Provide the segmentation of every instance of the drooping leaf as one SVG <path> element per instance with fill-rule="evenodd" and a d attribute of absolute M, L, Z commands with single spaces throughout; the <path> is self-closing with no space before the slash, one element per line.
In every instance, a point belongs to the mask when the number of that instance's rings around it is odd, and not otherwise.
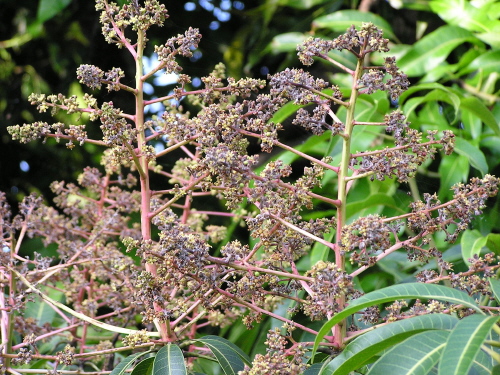
<path fill-rule="evenodd" d="M 492 113 L 486 106 L 482 101 L 475 97 L 467 97 L 465 98 L 461 98 L 461 104 L 460 102 L 461 107 L 466 108 L 473 113 L 478 117 L 498 136 L 500 136 L 500 127 Z"/>
<path fill-rule="evenodd" d="M 476 37 L 471 32 L 456 26 L 445 25 L 425 36 L 414 44 L 412 48 L 398 61 L 399 68 L 406 74 L 411 77 L 422 76 L 429 70 L 437 66 L 446 59 L 451 52 L 458 46 L 466 42 L 475 43 L 480 43 Z"/>
<path fill-rule="evenodd" d="M 183 354 L 181 350 L 177 345 L 170 343 L 160 349 L 155 357 L 153 365 L 153 375 L 187 375 L 187 370 L 185 365 L 184 358 Z"/>
<path fill-rule="evenodd" d="M 480 255 L 481 249 L 485 246 L 487 242 L 487 238 L 482 235 L 478 230 L 466 230 L 463 234 L 461 240 L 461 244 L 462 256 L 466 264 L 470 265 L 469 259 L 471 259 L 476 255 Z"/>
<path fill-rule="evenodd" d="M 270 53 L 271 52 L 275 54 L 283 52 L 291 52 L 296 51 L 298 45 L 303 43 L 308 37 L 302 33 L 298 32 L 290 32 L 288 33 L 280 34 L 275 36 L 272 40 L 267 49 Z"/>
<path fill-rule="evenodd" d="M 428 315 L 418 316 L 402 320 L 385 325 L 368 332 L 357 338 L 345 347 L 342 353 L 325 366 L 320 375 L 348 375 L 353 371 L 371 362 L 374 356 L 414 335 L 423 331 L 434 330 L 449 330 L 453 328 L 459 319 L 450 315 L 440 314 L 430 314 Z"/>
<path fill-rule="evenodd" d="M 469 64 L 463 69 L 459 73 L 460 75 L 480 70 L 484 73 L 487 74 L 500 71 L 500 50 L 492 50 L 483 53 L 478 56 Z"/>
<path fill-rule="evenodd" d="M 485 3 L 483 6 L 473 6 L 469 1 L 457 0 L 434 0 L 430 2 L 430 8 L 449 24 L 458 26 L 473 31 L 487 32 L 493 29 L 498 21 L 491 19 L 488 14 L 488 4 Z"/>
<path fill-rule="evenodd" d="M 312 365 L 304 371 L 303 375 L 319 375 L 323 365 L 322 363 L 316 363 Z"/>
<path fill-rule="evenodd" d="M 464 156 L 460 155 L 452 154 L 443 159 L 440 164 L 438 169 L 441 180 L 440 188 L 438 193 L 440 198 L 445 198 L 450 197 L 453 193 L 450 189 L 453 185 L 457 183 L 466 181 L 468 177 L 470 165 L 468 159 Z"/>
<path fill-rule="evenodd" d="M 488 316 L 477 314 L 466 317 L 459 321 L 451 333 L 448 338 L 447 343 L 442 355 L 438 370 L 440 375 L 458 375 L 467 374 L 469 370 L 472 366 L 475 358 L 487 336 L 493 327 L 497 322 L 499 318 L 498 316 Z"/>
<path fill-rule="evenodd" d="M 370 207 L 382 205 L 382 206 L 386 206 L 398 209 L 399 207 L 391 196 L 389 196 L 386 194 L 379 193 L 377 194 L 373 194 L 367 197 L 365 200 L 353 202 L 346 205 L 347 218 L 349 218 L 357 213 L 362 210 Z"/>
<path fill-rule="evenodd" d="M 399 103 L 404 104 L 403 111 L 406 116 L 410 116 L 415 109 L 422 104 L 428 102 L 434 102 L 439 101 L 447 103 L 453 106 L 454 114 L 452 121 L 453 123 L 458 116 L 458 112 L 460 109 L 460 98 L 453 90 L 438 83 L 423 83 L 409 89 L 399 97 Z M 414 93 L 423 90 L 430 90 L 427 94 L 413 97 L 407 100 L 407 98 Z"/>
<path fill-rule="evenodd" d="M 148 351 L 144 352 L 141 352 L 133 354 L 127 357 L 118 364 L 113 370 L 110 374 L 111 375 L 121 375 L 125 374 L 126 371 L 129 366 L 138 358 L 150 352 Z"/>
<path fill-rule="evenodd" d="M 426 375 L 435 365 L 438 362 L 445 345 L 450 332 L 443 330 L 434 330 L 432 331 L 427 331 L 414 335 L 386 352 L 370 369 L 367 375 L 375 375 L 379 374 L 390 375 Z"/>
<path fill-rule="evenodd" d="M 62 11 L 66 7 L 70 4 L 72 0 L 40 0 L 37 13 L 37 20 L 40 22 L 44 22 L 52 18 Z"/>
<path fill-rule="evenodd" d="M 42 302 L 37 296 L 35 301 L 28 301 L 26 304 L 26 309 L 24 315 L 25 318 L 31 318 L 35 319 L 38 325 L 42 326 L 47 323 L 53 323 L 53 321 L 56 316 L 56 311 L 48 304 Z M 64 292 L 50 288 L 44 288 L 43 290 L 47 295 L 56 300 L 62 300 L 64 297 Z"/>
<path fill-rule="evenodd" d="M 333 3 L 332 0 L 279 0 L 279 5 L 284 6 L 286 6 L 298 9 L 309 9 L 314 6 L 322 4 L 327 2 L 329 3 Z M 338 3 L 342 3 L 342 0 L 337 0 L 334 2 Z"/>
<path fill-rule="evenodd" d="M 213 353 L 226 375 L 235 375 L 244 369 L 245 363 L 249 365 L 251 364 L 249 357 L 239 348 L 234 344 L 227 340 L 217 336 L 209 335 L 197 340 L 207 346 Z"/>
<path fill-rule="evenodd" d="M 363 23 L 370 22 L 372 23 L 384 32 L 384 36 L 392 40 L 397 40 L 397 39 L 389 23 L 381 17 L 375 14 L 366 12 L 362 12 L 355 10 L 342 10 L 316 18 L 313 22 L 313 28 L 325 28 L 336 32 L 343 33 L 353 25 L 359 28 Z"/>
<path fill-rule="evenodd" d="M 500 303 L 500 280 L 493 278 L 489 278 L 489 280 L 490 286 L 493 292 L 493 294 L 498 304 L 499 301 Z"/>
<path fill-rule="evenodd" d="M 322 326 L 316 338 L 313 349 L 313 356 L 322 340 L 334 326 L 349 316 L 367 307 L 397 300 L 404 299 L 432 299 L 449 302 L 453 304 L 460 304 L 480 312 L 481 310 L 470 296 L 464 292 L 447 287 L 439 285 L 416 283 L 406 283 L 392 286 L 372 292 L 352 301 L 344 310 L 338 313 Z"/>
<path fill-rule="evenodd" d="M 459 154 L 467 157 L 471 165 L 479 171 L 483 176 L 488 173 L 488 165 L 484 153 L 477 147 L 476 147 L 466 140 L 460 137 L 455 137 L 455 146 L 454 151 Z"/>
<path fill-rule="evenodd" d="M 154 357 L 150 357 L 143 360 L 136 365 L 130 375 L 151 375 L 153 369 Z"/>

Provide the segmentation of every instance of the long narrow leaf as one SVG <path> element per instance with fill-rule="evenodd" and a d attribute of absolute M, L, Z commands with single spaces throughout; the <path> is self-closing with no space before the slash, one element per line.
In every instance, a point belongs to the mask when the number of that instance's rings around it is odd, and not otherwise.
<path fill-rule="evenodd" d="M 402 299 L 432 299 L 449 302 L 453 304 L 460 304 L 480 312 L 482 312 L 473 299 L 465 293 L 451 288 L 438 285 L 415 283 L 406 283 L 392 286 L 369 293 L 351 302 L 347 308 L 337 314 L 324 324 L 317 335 L 313 349 L 313 357 L 320 343 L 332 328 L 347 317 L 362 309 L 371 306 Z"/>
<path fill-rule="evenodd" d="M 476 97 L 461 98 L 461 107 L 466 108 L 480 118 L 482 122 L 486 124 L 497 136 L 500 136 L 500 127 L 491 111 L 487 108 L 485 104 Z"/>
<path fill-rule="evenodd" d="M 434 68 L 444 61 L 453 50 L 458 46 L 467 42 L 483 44 L 470 32 L 459 27 L 446 25 L 441 27 L 417 41 L 409 51 L 398 61 L 398 65 L 408 76 L 412 77 L 424 75 L 428 71 Z"/>
<path fill-rule="evenodd" d="M 487 336 L 490 332 L 492 328 L 497 322 L 499 318 L 498 316 L 487 316 L 476 314 L 462 319 L 451 333 L 444 351 L 442 357 L 438 370 L 440 375 L 458 375 L 467 374 L 473 363 L 475 358 Z"/>
<path fill-rule="evenodd" d="M 187 370 L 185 365 L 184 358 L 183 354 L 181 350 L 177 345 L 169 343 L 158 351 L 153 364 L 153 375 L 187 375 Z"/>
<path fill-rule="evenodd" d="M 209 335 L 197 340 L 198 341 L 206 345 L 212 352 L 221 366 L 226 375 L 236 375 L 238 372 L 243 370 L 246 362 L 250 366 L 250 360 L 246 354 L 238 347 L 229 341 L 220 337 Z"/>
<path fill-rule="evenodd" d="M 427 331 L 414 335 L 385 353 L 370 369 L 367 375 L 375 375 L 379 374 L 390 375 L 425 375 L 429 373 L 439 360 L 450 332 L 442 330 L 437 330 L 433 331 Z"/>
<path fill-rule="evenodd" d="M 489 280 L 490 286 L 493 292 L 493 294 L 498 304 L 500 301 L 500 280 L 492 278 L 489 278 Z"/>
<path fill-rule="evenodd" d="M 135 354 L 133 354 L 127 357 L 118 364 L 113 370 L 110 374 L 111 375 L 120 375 L 124 374 L 128 367 L 138 358 L 150 352 L 148 351 L 144 352 L 140 352 Z"/>
<path fill-rule="evenodd" d="M 480 148 L 475 146 L 466 140 L 460 137 L 455 137 L 455 146 L 454 151 L 461 155 L 466 156 L 469 160 L 471 165 L 479 171 L 480 171 L 483 176 L 488 172 L 488 166 L 485 155 L 480 149 Z"/>
<path fill-rule="evenodd" d="M 135 366 L 133 370 L 130 374 L 131 375 L 151 375 L 153 369 L 154 357 L 150 357 L 143 360 Z"/>
<path fill-rule="evenodd" d="M 346 347 L 343 352 L 329 363 L 322 371 L 320 375 L 346 375 L 372 361 L 373 357 L 385 350 L 414 335 L 423 331 L 432 330 L 448 330 L 452 329 L 459 319 L 450 315 L 440 314 L 432 314 L 428 315 L 418 316 L 388 324 L 372 331 L 368 332 L 357 338 Z"/>
<path fill-rule="evenodd" d="M 367 12 L 362 12 L 355 10 L 341 10 L 343 11 L 338 11 L 316 18 L 313 22 L 313 27 L 318 28 L 324 28 L 338 32 L 345 32 L 352 24 L 358 27 L 363 24 L 361 23 L 370 22 L 376 26 L 384 31 L 384 36 L 393 40 L 397 40 L 397 39 L 389 23 L 383 18 L 375 14 Z"/>

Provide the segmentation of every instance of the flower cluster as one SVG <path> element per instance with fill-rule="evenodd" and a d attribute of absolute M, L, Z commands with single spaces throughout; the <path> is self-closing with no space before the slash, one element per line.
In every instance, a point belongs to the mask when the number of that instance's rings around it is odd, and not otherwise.
<path fill-rule="evenodd" d="M 313 320 L 323 319 L 332 315 L 338 311 L 339 307 L 338 302 L 338 298 L 345 297 L 353 297 L 356 295 L 354 286 L 352 282 L 352 277 L 333 263 L 321 261 L 313 266 L 305 275 L 313 277 L 313 281 L 310 286 L 313 295 L 308 295 L 307 302 L 303 305 L 304 313 Z"/>
<path fill-rule="evenodd" d="M 201 38 L 201 35 L 198 30 L 190 27 L 183 36 L 180 34 L 175 37 L 170 38 L 164 45 L 159 46 L 155 46 L 155 52 L 158 56 L 158 59 L 162 64 L 154 70 L 165 69 L 166 73 L 179 73 L 182 69 L 175 59 L 177 54 L 178 55 L 189 57 L 193 56 L 193 50 L 197 48 Z"/>
<path fill-rule="evenodd" d="M 287 339 L 281 335 L 279 328 L 277 328 L 268 332 L 266 344 L 268 347 L 266 354 L 260 354 L 256 355 L 251 368 L 246 365 L 244 370 L 239 372 L 240 375 L 258 375 L 262 374 L 285 375 L 296 375 L 303 374 L 307 367 L 302 358 L 305 353 L 305 348 L 299 345 L 295 349 L 292 356 L 289 355 L 287 348 Z"/>
<path fill-rule="evenodd" d="M 387 250 L 391 245 L 391 235 L 393 231 L 389 225 L 384 222 L 383 218 L 377 215 L 370 215 L 358 219 L 351 224 L 345 226 L 342 230 L 341 245 L 344 252 L 353 252 L 351 255 L 351 261 L 362 265 L 373 265 L 375 260 L 374 256 L 377 252 Z"/>
<path fill-rule="evenodd" d="M 465 185 L 460 183 L 453 186 L 452 189 L 454 192 L 453 199 L 448 202 L 443 204 L 438 200 L 437 196 L 428 194 L 424 195 L 425 201 L 418 201 L 411 204 L 412 214 L 408 219 L 409 227 L 413 232 L 431 234 L 442 229 L 446 234 L 446 240 L 451 242 L 455 241 L 459 233 L 466 229 L 474 217 L 481 214 L 487 199 L 497 194 L 500 183 L 500 179 L 490 175 L 485 175 L 484 179 L 473 178 L 470 183 Z"/>
<path fill-rule="evenodd" d="M 319 102 L 321 98 L 316 92 L 320 91 L 330 86 L 327 82 L 319 78 L 315 78 L 311 75 L 301 69 L 290 69 L 288 68 L 283 71 L 272 76 L 270 80 L 271 92 L 272 95 L 281 96 L 293 100 L 295 104 L 306 104 Z M 334 97 L 338 99 L 343 97 L 337 87 L 334 91 Z"/>
<path fill-rule="evenodd" d="M 145 0 L 144 5 L 140 7 L 138 1 L 133 1 L 129 4 L 125 4 L 120 8 L 116 3 L 109 3 L 105 0 L 96 0 L 96 10 L 101 11 L 100 22 L 102 25 L 102 33 L 108 43 L 115 44 L 120 48 L 131 41 L 123 36 L 126 28 L 131 25 L 133 30 L 139 30 L 143 32 L 147 30 L 153 25 L 157 25 L 162 26 L 165 20 L 168 16 L 167 11 L 164 4 L 160 4 L 157 0 Z"/>

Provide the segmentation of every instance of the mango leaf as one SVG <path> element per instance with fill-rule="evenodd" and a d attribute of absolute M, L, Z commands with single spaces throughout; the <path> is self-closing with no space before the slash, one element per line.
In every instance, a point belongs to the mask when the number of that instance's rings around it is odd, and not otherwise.
<path fill-rule="evenodd" d="M 298 32 L 288 32 L 290 33 L 285 33 L 277 35 L 273 38 L 270 44 L 266 47 L 266 51 L 271 52 L 274 54 L 285 52 L 291 52 L 296 51 L 298 45 L 303 43 L 308 37 L 302 33 Z"/>
<path fill-rule="evenodd" d="M 386 206 L 394 208 L 399 209 L 399 205 L 396 203 L 392 197 L 386 194 L 379 193 L 373 194 L 369 196 L 365 200 L 353 202 L 346 205 L 347 218 L 349 218 L 360 212 L 362 210 L 370 207 L 382 205 L 382 206 Z"/>
<path fill-rule="evenodd" d="M 372 361 L 373 357 L 379 353 L 422 331 L 433 330 L 449 330 L 454 327 L 458 320 L 456 317 L 444 314 L 430 314 L 402 320 L 385 325 L 368 332 L 357 338 L 345 347 L 341 354 L 328 363 L 322 370 L 321 375 L 348 375 L 353 371 Z"/>
<path fill-rule="evenodd" d="M 435 330 L 433 331 L 426 331 L 415 335 L 409 338 L 388 351 L 370 368 L 368 375 L 384 374 L 385 375 L 425 375 L 431 370 L 439 360 L 444 347 L 450 332 L 442 330 Z"/>
<path fill-rule="evenodd" d="M 37 20 L 40 22 L 44 22 L 54 17 L 70 4 L 72 0 L 40 0 L 38 7 L 37 16 Z"/>
<path fill-rule="evenodd" d="M 500 48 L 500 39 L 499 26 L 497 25 L 496 24 L 492 31 L 487 32 L 483 33 L 478 33 L 476 34 L 477 38 L 486 43 L 497 49 Z"/>
<path fill-rule="evenodd" d="M 440 164 L 438 169 L 441 180 L 441 182 L 438 195 L 442 198 L 449 197 L 452 195 L 452 191 L 450 189 L 453 185 L 457 183 L 466 181 L 468 177 L 469 171 L 469 160 L 464 156 L 460 155 L 452 154 L 443 159 Z"/>
<path fill-rule="evenodd" d="M 332 0 L 279 0 L 279 5 L 282 6 L 286 6 L 298 9 L 309 9 L 314 6 L 322 4 L 328 2 L 331 7 Z M 340 3 L 339 6 L 342 2 L 342 0 L 336 0 L 336 3 Z"/>
<path fill-rule="evenodd" d="M 150 357 L 143 360 L 136 365 L 130 375 L 151 375 L 153 369 L 154 357 Z"/>
<path fill-rule="evenodd" d="M 33 318 L 40 327 L 47 323 L 52 323 L 56 315 L 56 311 L 48 304 L 41 301 L 39 297 L 35 297 L 35 301 L 28 301 L 26 304 L 26 309 L 24 315 L 25 318 Z M 60 301 L 64 299 L 64 292 L 50 288 L 44 288 L 42 289 L 50 298 Z"/>
<path fill-rule="evenodd" d="M 460 100 L 459 96 L 454 93 L 450 90 L 435 89 L 423 96 L 418 96 L 410 99 L 405 103 L 403 112 L 408 116 L 418 107 L 422 104 L 428 102 L 433 102 L 440 101 L 448 103 L 453 106 L 454 111 L 453 116 L 451 119 L 451 123 L 455 122 L 458 117 L 460 106 Z"/>
<path fill-rule="evenodd" d="M 463 234 L 461 240 L 461 244 L 462 256 L 466 264 L 470 265 L 469 259 L 473 259 L 474 255 L 479 255 L 482 248 L 486 245 L 487 241 L 487 237 L 485 237 L 477 230 L 466 230 Z"/>
<path fill-rule="evenodd" d="M 434 68 L 444 61 L 453 50 L 458 46 L 467 42 L 477 44 L 481 43 L 471 32 L 455 26 L 445 25 L 425 36 L 414 44 L 412 48 L 398 61 L 399 68 L 410 77 L 422 76 L 429 70 Z"/>
<path fill-rule="evenodd" d="M 467 109 L 473 113 L 483 121 L 486 125 L 492 129 L 497 136 L 500 136 L 500 127 L 496 120 L 494 116 L 491 112 L 482 101 L 475 97 L 469 97 L 465 98 L 461 98 L 461 104 L 460 102 L 461 107 Z"/>
<path fill-rule="evenodd" d="M 481 310 L 470 296 L 464 292 L 447 287 L 439 285 L 416 283 L 407 283 L 392 286 L 372 292 L 354 300 L 342 311 L 333 316 L 331 319 L 324 324 L 318 333 L 313 348 L 313 357 L 320 343 L 334 326 L 349 316 L 367 307 L 397 300 L 406 299 L 432 299 L 449 302 L 453 304 L 460 304 L 473 309 L 479 313 Z"/>
<path fill-rule="evenodd" d="M 397 40 L 390 24 L 381 17 L 372 13 L 362 12 L 355 10 L 342 10 L 319 17 L 314 20 L 312 24 L 312 28 L 325 28 L 339 33 L 343 33 L 353 25 L 359 27 L 365 22 L 370 22 L 372 23 L 384 32 L 384 36 L 392 40 Z"/>
<path fill-rule="evenodd" d="M 460 137 L 455 137 L 455 146 L 454 151 L 460 155 L 467 157 L 471 165 L 479 171 L 484 176 L 488 171 L 488 167 L 486 159 L 482 151 L 477 147 L 476 147 L 466 140 Z"/>
<path fill-rule="evenodd" d="M 469 64 L 464 68 L 457 74 L 461 75 L 479 70 L 486 74 L 500 71 L 500 50 L 492 50 L 483 53 L 478 56 Z"/>
<path fill-rule="evenodd" d="M 436 13 L 449 24 L 458 26 L 472 31 L 487 32 L 492 30 L 498 21 L 492 20 L 488 14 L 488 5 L 483 5 L 482 7 L 474 6 L 469 1 L 457 0 L 434 0 L 429 3 L 432 11 Z"/>
<path fill-rule="evenodd" d="M 138 358 L 150 352 L 148 351 L 144 352 L 141 352 L 130 355 L 120 362 L 113 370 L 110 374 L 111 375 L 121 375 L 125 374 L 128 367 Z"/>
<path fill-rule="evenodd" d="M 479 351 L 481 346 L 486 339 L 492 328 L 498 322 L 499 316 L 488 316 L 475 314 L 467 317 L 459 321 L 449 336 L 439 364 L 438 371 L 439 375 L 458 375 L 467 374 L 469 370 L 472 366 L 475 358 Z"/>
<path fill-rule="evenodd" d="M 500 234 L 496 233 L 489 233 L 487 236 L 487 243 L 486 245 L 488 249 L 498 255 L 500 255 Z"/>
<path fill-rule="evenodd" d="M 305 375 L 319 375 L 323 365 L 322 363 L 316 363 L 307 368 L 306 371 L 302 374 Z"/>
<path fill-rule="evenodd" d="M 209 335 L 197 340 L 207 346 L 212 352 L 221 366 L 226 375 L 237 375 L 239 371 L 244 371 L 245 363 L 249 365 L 251 364 L 249 357 L 239 348 L 234 344 L 227 340 L 217 336 Z"/>
<path fill-rule="evenodd" d="M 500 302 L 500 280 L 493 278 L 489 278 L 489 282 L 497 303 Z"/>
<path fill-rule="evenodd" d="M 187 375 L 187 370 L 185 365 L 184 358 L 183 354 L 181 350 L 178 346 L 174 344 L 169 343 L 160 349 L 155 357 L 153 365 L 153 375 Z"/>

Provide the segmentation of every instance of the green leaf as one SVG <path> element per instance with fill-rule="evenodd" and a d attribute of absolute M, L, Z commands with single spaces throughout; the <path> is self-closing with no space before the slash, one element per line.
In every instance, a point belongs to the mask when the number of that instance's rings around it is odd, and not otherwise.
<path fill-rule="evenodd" d="M 52 18 L 62 11 L 66 7 L 70 4 L 72 0 L 40 0 L 38 7 L 37 16 L 37 20 L 40 22 L 44 22 Z"/>
<path fill-rule="evenodd" d="M 481 310 L 470 296 L 464 292 L 453 289 L 448 287 L 437 285 L 417 283 L 406 283 L 392 286 L 372 292 L 352 301 L 344 310 L 338 313 L 322 326 L 316 338 L 313 349 L 313 356 L 322 340 L 334 326 L 349 316 L 367 307 L 397 300 L 406 299 L 432 299 L 449 302 L 453 304 L 460 304 L 480 312 Z"/>
<path fill-rule="evenodd" d="M 244 370 L 245 363 L 249 365 L 251 364 L 249 357 L 239 348 L 234 344 L 227 340 L 217 336 L 209 335 L 196 340 L 206 345 L 212 352 L 221 366 L 226 375 L 237 375 L 239 371 Z"/>
<path fill-rule="evenodd" d="M 430 330 L 448 330 L 453 328 L 457 324 L 458 318 L 444 314 L 428 314 L 398 321 L 379 327 L 362 335 L 347 345 L 340 355 L 335 358 L 322 370 L 321 375 L 348 375 L 353 371 L 371 362 L 374 356 L 383 351 L 420 332 Z"/>
<path fill-rule="evenodd" d="M 475 71 L 481 71 L 485 74 L 489 74 L 495 72 L 500 72 L 500 50 L 493 50 L 482 53 L 478 56 L 474 60 L 457 74 L 461 75 Z"/>
<path fill-rule="evenodd" d="M 432 331 L 426 331 L 415 335 L 409 338 L 388 351 L 370 368 L 368 375 L 375 375 L 379 374 L 390 375 L 423 375 L 428 374 L 439 360 L 440 357 L 450 332 L 442 330 L 436 330 Z"/>
<path fill-rule="evenodd" d="M 485 156 L 481 150 L 466 140 L 460 137 L 456 137 L 454 151 L 460 155 L 467 157 L 471 165 L 479 171 L 483 176 L 488 173 L 488 167 L 487 162 Z"/>
<path fill-rule="evenodd" d="M 290 33 L 285 33 L 277 35 L 274 37 L 269 45 L 265 50 L 271 52 L 274 54 L 285 52 L 291 52 L 296 51 L 298 45 L 303 43 L 308 37 L 302 33 L 298 32 L 288 32 Z"/>
<path fill-rule="evenodd" d="M 34 301 L 28 301 L 26 304 L 26 309 L 24 315 L 25 318 L 32 318 L 36 320 L 38 326 L 42 326 L 47 323 L 53 323 L 53 321 L 56 316 L 56 311 L 48 304 L 43 302 L 39 297 L 34 297 L 37 299 Z M 42 289 L 50 298 L 60 301 L 64 299 L 64 292 L 50 288 L 44 288 Z"/>
<path fill-rule="evenodd" d="M 467 374 L 472 365 L 476 356 L 479 351 L 481 346 L 490 332 L 492 328 L 497 322 L 500 317 L 494 316 L 487 316 L 475 314 L 467 317 L 459 321 L 454 329 L 451 333 L 448 339 L 447 344 L 442 354 L 442 358 L 439 364 L 438 371 L 439 375 L 458 375 Z"/>
<path fill-rule="evenodd" d="M 144 352 L 141 352 L 133 354 L 127 357 L 118 364 L 113 370 L 110 374 L 111 375 L 121 375 L 125 374 L 128 367 L 138 358 L 150 352 L 148 351 Z"/>
<path fill-rule="evenodd" d="M 397 40 L 397 39 L 389 23 L 381 17 L 372 13 L 366 12 L 362 12 L 355 10 L 344 10 L 328 14 L 315 19 L 312 24 L 313 28 L 325 28 L 336 32 L 343 33 L 353 25 L 359 27 L 365 22 L 370 22 L 372 23 L 384 32 L 384 36 L 392 40 Z"/>
<path fill-rule="evenodd" d="M 185 365 L 184 358 L 183 354 L 181 350 L 177 345 L 170 343 L 160 349 L 155 357 L 153 365 L 153 375 L 187 375 L 187 370 Z"/>
<path fill-rule="evenodd" d="M 131 375 L 151 375 L 153 369 L 154 357 L 150 357 L 143 360 L 135 366 L 133 370 L 130 374 Z"/>
<path fill-rule="evenodd" d="M 304 371 L 303 375 L 319 375 L 323 365 L 322 363 L 316 363 L 312 365 Z"/>
<path fill-rule="evenodd" d="M 470 2 L 462 0 L 434 0 L 430 2 L 430 8 L 449 24 L 458 26 L 473 31 L 488 32 L 495 26 L 496 22 L 488 17 L 487 6 L 473 6 Z"/>
<path fill-rule="evenodd" d="M 369 196 L 365 200 L 353 202 L 346 205 L 347 218 L 349 218 L 360 212 L 362 210 L 371 207 L 380 205 L 394 208 L 398 209 L 400 207 L 396 203 L 392 197 L 382 193 L 377 193 Z"/>
<path fill-rule="evenodd" d="M 461 240 L 461 246 L 462 256 L 466 264 L 470 266 L 469 259 L 473 259 L 474 255 L 480 255 L 481 249 L 485 246 L 487 242 L 487 238 L 482 235 L 478 230 L 466 230 L 463 234 Z"/>
<path fill-rule="evenodd" d="M 402 71 L 411 77 L 422 76 L 428 71 L 434 68 L 444 61 L 453 50 L 458 46 L 466 42 L 470 42 L 476 44 L 480 43 L 478 39 L 474 37 L 474 35 L 468 31 L 458 27 L 445 25 L 441 27 L 417 41 L 409 51 L 398 61 L 398 65 Z"/>
<path fill-rule="evenodd" d="M 466 181 L 469 173 L 469 160 L 464 156 L 453 154 L 443 159 L 440 164 L 438 169 L 441 180 L 439 191 L 438 195 L 442 198 L 450 197 L 452 195 L 452 191 L 450 189 L 453 185 L 457 183 Z"/>
<path fill-rule="evenodd" d="M 500 280 L 493 278 L 489 278 L 489 280 L 490 286 L 497 302 L 498 304 L 500 301 Z"/>
<path fill-rule="evenodd" d="M 282 6 L 286 6 L 298 9 L 309 9 L 312 7 L 328 2 L 328 3 L 332 3 L 332 0 L 279 0 L 279 5 Z M 342 2 L 342 0 L 337 0 L 336 3 Z"/>
<path fill-rule="evenodd" d="M 424 102 L 441 101 L 448 103 L 453 106 L 454 112 L 454 117 L 452 123 L 457 117 L 461 106 L 460 97 L 453 90 L 438 83 L 422 83 L 411 87 L 400 96 L 399 101 L 400 105 L 404 105 L 403 111 L 408 118 L 414 110 Z M 426 91 L 429 90 L 431 91 L 425 95 L 421 95 L 410 98 L 414 94 L 420 91 Z"/>
<path fill-rule="evenodd" d="M 294 104 L 293 102 L 287 102 L 287 103 L 274 113 L 273 117 L 271 118 L 269 122 L 280 123 L 281 123 L 294 114 L 295 114 L 298 109 L 304 107 L 303 105 Z"/>
<path fill-rule="evenodd" d="M 487 236 L 487 243 L 486 245 L 489 250 L 493 252 L 497 255 L 500 255 L 500 234 L 496 233 L 489 233 Z"/>
<path fill-rule="evenodd" d="M 486 125 L 492 129 L 497 136 L 500 136 L 500 127 L 492 113 L 486 106 L 482 101 L 475 97 L 468 97 L 466 98 L 462 98 L 460 103 L 461 107 L 465 108 L 473 113 L 483 121 Z"/>

